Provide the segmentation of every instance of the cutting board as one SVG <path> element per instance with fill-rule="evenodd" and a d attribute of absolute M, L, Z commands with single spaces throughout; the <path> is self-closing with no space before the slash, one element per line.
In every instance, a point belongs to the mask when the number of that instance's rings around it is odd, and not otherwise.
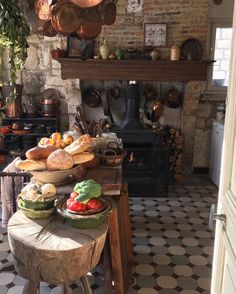
<path fill-rule="evenodd" d="M 87 169 L 86 173 L 83 179 L 79 180 L 78 181 L 78 182 L 83 180 L 84 179 L 93 179 L 97 182 L 102 185 L 103 193 L 103 195 L 120 195 L 122 183 L 122 167 L 115 168 L 103 167 L 98 167 L 91 169 Z M 72 192 L 76 182 L 75 182 L 59 187 L 57 187 L 57 190 L 58 194 L 69 194 Z"/>
<path fill-rule="evenodd" d="M 88 169 L 86 174 L 85 177 L 87 179 L 93 179 L 97 182 L 101 184 L 103 188 L 103 194 L 106 195 L 120 195 L 121 188 L 122 184 L 122 167 L 113 168 L 107 167 L 96 167 L 98 168 Z"/>

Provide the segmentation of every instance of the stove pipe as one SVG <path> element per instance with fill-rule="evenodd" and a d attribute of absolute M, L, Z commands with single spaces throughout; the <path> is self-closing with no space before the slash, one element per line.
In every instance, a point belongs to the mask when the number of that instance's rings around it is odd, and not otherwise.
<path fill-rule="evenodd" d="M 122 129 L 138 129 L 142 128 L 142 126 L 140 122 L 140 118 L 139 109 L 140 101 L 141 97 L 138 85 L 136 81 L 130 81 L 128 86 L 126 90 L 125 101 L 126 105 L 125 110 L 125 114 L 124 121 L 120 127 Z"/>

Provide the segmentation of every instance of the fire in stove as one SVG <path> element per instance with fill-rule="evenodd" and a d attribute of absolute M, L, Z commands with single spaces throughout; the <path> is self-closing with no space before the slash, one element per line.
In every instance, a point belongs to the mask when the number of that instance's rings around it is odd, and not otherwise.
<path fill-rule="evenodd" d="M 137 159 L 134 154 L 134 152 L 131 152 L 128 158 L 127 159 L 126 163 L 126 167 L 137 167 L 142 168 L 144 165 L 144 160 L 142 159 Z"/>
<path fill-rule="evenodd" d="M 134 157 L 134 153 L 132 151 L 128 160 L 129 164 L 130 163 L 137 161 L 138 160 Z"/>

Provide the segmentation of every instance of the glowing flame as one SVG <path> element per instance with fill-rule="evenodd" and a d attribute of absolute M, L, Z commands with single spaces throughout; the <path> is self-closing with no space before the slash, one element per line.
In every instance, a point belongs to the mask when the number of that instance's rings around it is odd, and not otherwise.
<path fill-rule="evenodd" d="M 133 151 L 130 155 L 129 159 L 128 160 L 130 163 L 133 162 L 137 161 L 136 160 L 135 156 L 134 158 L 134 154 Z"/>

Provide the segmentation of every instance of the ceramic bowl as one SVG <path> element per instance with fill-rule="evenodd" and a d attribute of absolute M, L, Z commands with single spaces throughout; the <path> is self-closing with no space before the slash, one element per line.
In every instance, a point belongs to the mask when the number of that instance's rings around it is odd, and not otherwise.
<path fill-rule="evenodd" d="M 55 200 L 55 196 L 53 199 L 42 201 L 34 201 L 27 199 L 24 197 L 20 195 L 19 194 L 19 199 L 21 199 L 21 206 L 25 208 L 30 209 L 37 211 L 40 211 L 49 209 L 53 208 Z"/>
<path fill-rule="evenodd" d="M 107 199 L 103 198 L 103 199 L 106 204 L 104 209 L 100 212 L 92 214 L 87 215 L 83 215 L 72 213 L 69 212 L 66 207 L 66 202 L 67 198 L 64 198 L 57 202 L 56 208 L 57 212 L 67 220 L 70 225 L 76 228 L 83 229 L 93 229 L 106 222 L 107 222 L 108 216 L 115 206 L 114 201 L 111 199 Z"/>
<path fill-rule="evenodd" d="M 27 217 L 35 219 L 45 219 L 50 217 L 55 211 L 55 209 L 53 208 L 50 209 L 37 211 L 32 209 L 26 208 L 23 206 L 22 201 L 20 198 L 18 202 L 18 207 L 23 210 L 23 211 Z"/>
<path fill-rule="evenodd" d="M 77 165 L 73 167 L 74 168 L 64 170 L 54 171 L 47 171 L 49 170 L 43 171 L 29 171 L 36 180 L 45 184 L 45 183 L 49 183 L 53 184 L 57 186 L 63 185 L 75 181 L 73 180 L 80 179 L 84 174 L 84 169 L 81 165 Z"/>

